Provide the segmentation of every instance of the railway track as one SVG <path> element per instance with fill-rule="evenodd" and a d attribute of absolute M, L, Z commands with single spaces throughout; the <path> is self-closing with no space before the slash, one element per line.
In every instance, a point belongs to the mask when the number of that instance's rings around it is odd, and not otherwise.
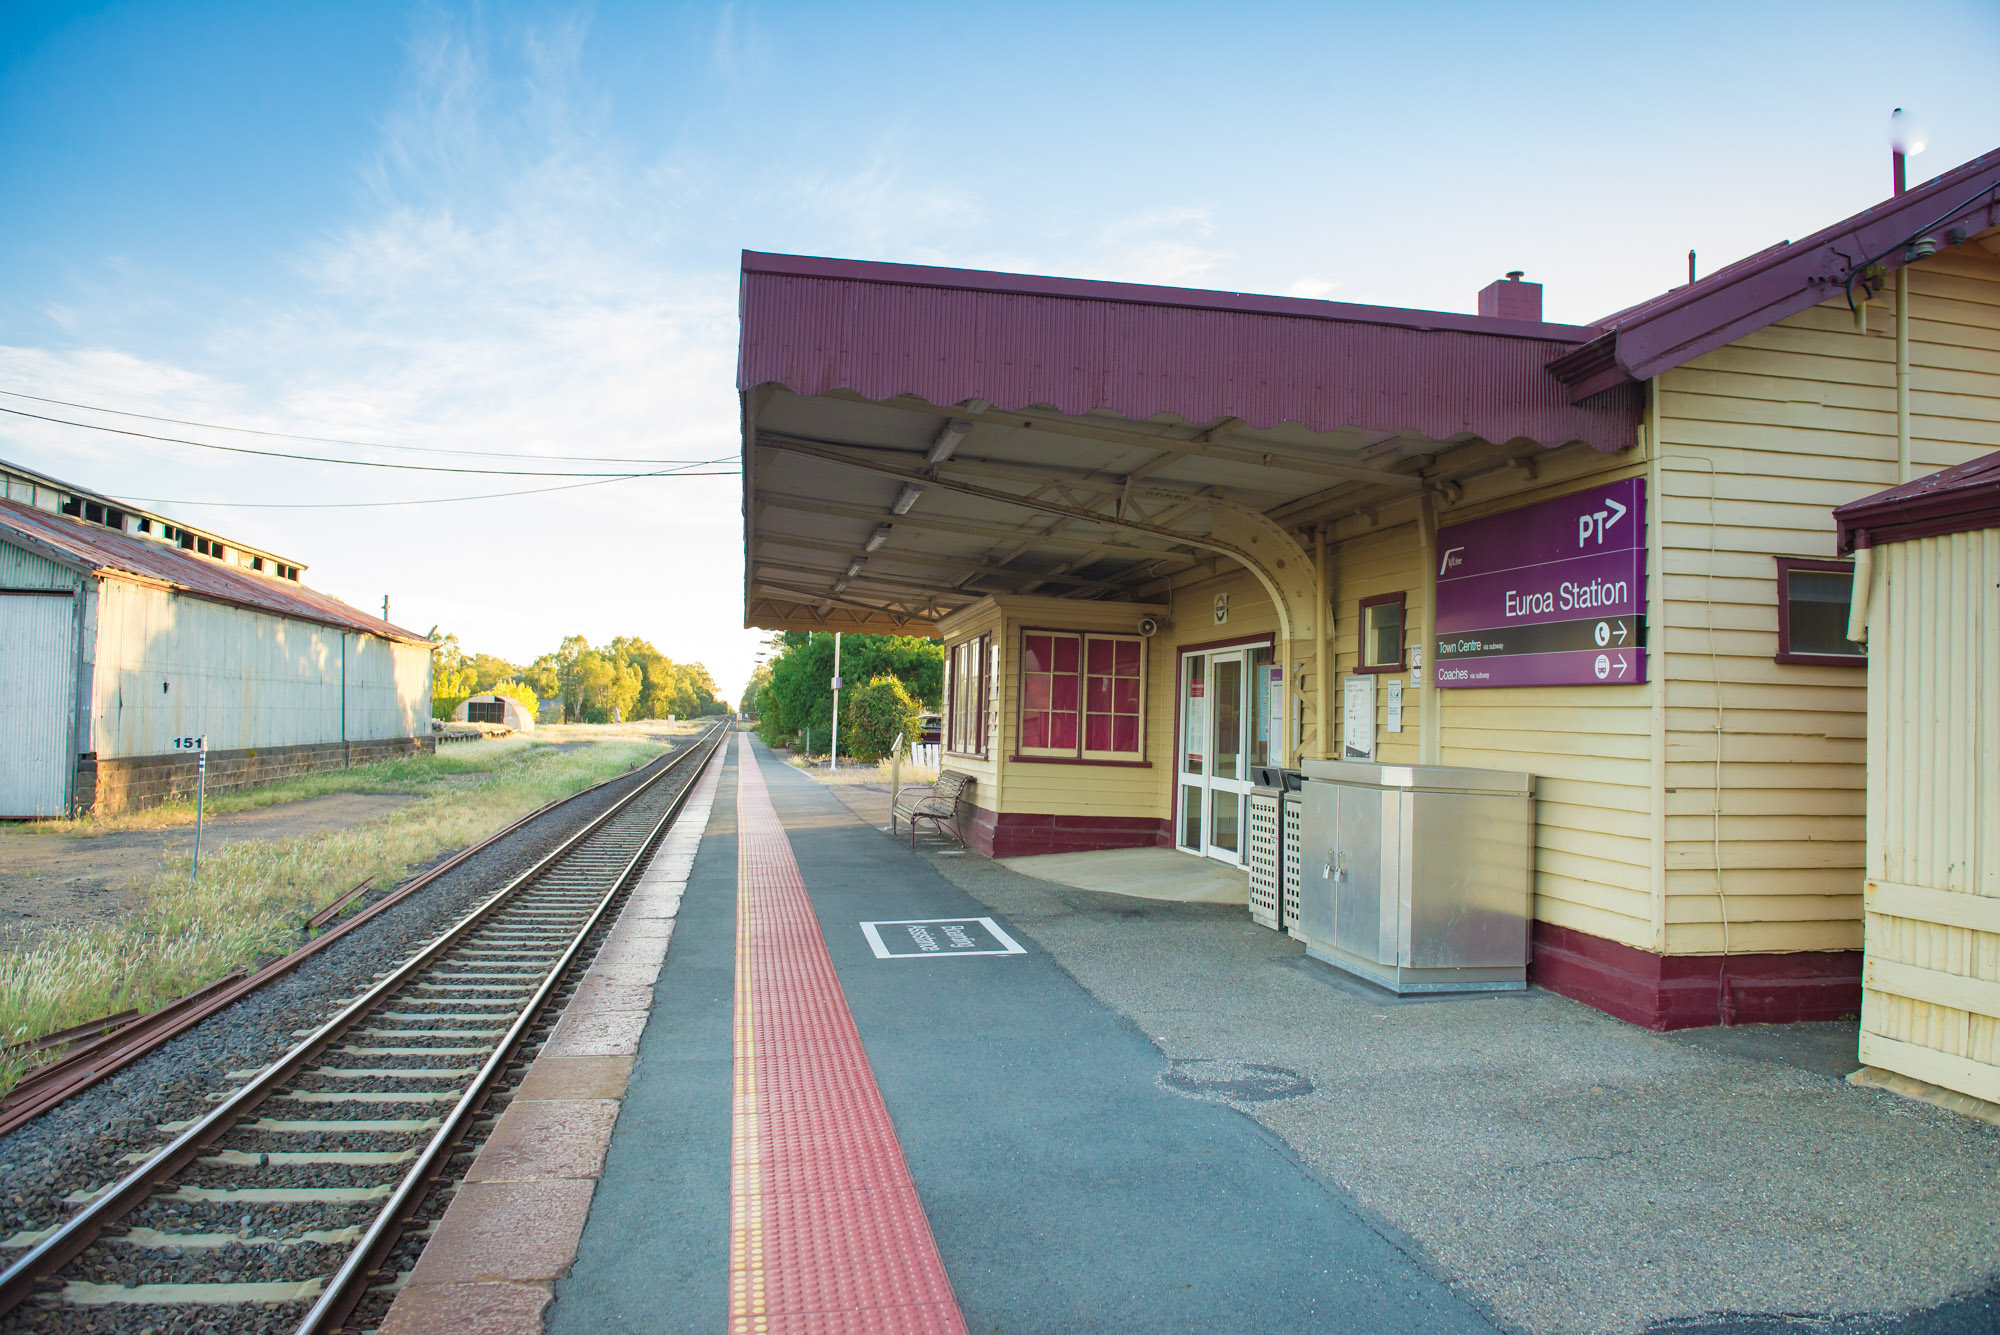
<path fill-rule="evenodd" d="M 246 1073 L 200 1118 L 161 1128 L 173 1138 L 89 1199 L 0 1274 L 0 1311 L 7 1329 L 58 1331 L 288 1330 L 314 1335 L 342 1330 L 362 1307 L 395 1288 L 398 1248 L 506 1075 L 559 1013 L 559 995 L 582 971 L 627 888 L 728 731 L 719 724 L 426 946 L 379 978 L 268 1067 Z"/>

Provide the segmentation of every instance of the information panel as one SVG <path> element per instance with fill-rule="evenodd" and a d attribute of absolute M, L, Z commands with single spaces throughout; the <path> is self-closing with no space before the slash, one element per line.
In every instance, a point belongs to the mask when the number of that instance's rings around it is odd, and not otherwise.
<path fill-rule="evenodd" d="M 1644 480 L 1634 478 L 1441 529 L 1433 678 L 1439 688 L 1631 684 L 1646 681 Z"/>

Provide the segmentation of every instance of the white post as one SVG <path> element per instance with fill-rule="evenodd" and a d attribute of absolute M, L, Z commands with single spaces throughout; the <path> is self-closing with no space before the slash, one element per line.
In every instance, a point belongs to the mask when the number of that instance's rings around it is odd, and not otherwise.
<path fill-rule="evenodd" d="M 894 814 L 894 809 L 900 793 L 900 774 L 904 734 L 899 732 L 892 743 L 891 756 L 891 834 L 895 833 L 896 818 Z"/>
<path fill-rule="evenodd" d="M 832 712 L 832 737 L 830 743 L 829 769 L 837 769 L 838 727 L 840 696 L 842 685 L 840 673 L 841 641 L 842 633 L 836 632 L 836 639 L 834 673 L 832 680 L 833 703 Z"/>
<path fill-rule="evenodd" d="M 197 883 L 205 790 L 206 752 L 206 737 L 204 733 L 197 741 L 198 758 L 197 805 L 197 818 L 193 847 L 190 886 Z"/>

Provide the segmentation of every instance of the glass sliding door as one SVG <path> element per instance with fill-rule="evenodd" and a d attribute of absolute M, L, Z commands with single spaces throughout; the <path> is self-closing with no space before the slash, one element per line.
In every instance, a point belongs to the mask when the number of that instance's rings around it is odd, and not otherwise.
<path fill-rule="evenodd" d="M 1179 848 L 1232 863 L 1241 864 L 1251 757 L 1253 707 L 1251 649 L 1237 648 L 1183 655 L 1180 688 L 1180 744 L 1176 829 Z"/>

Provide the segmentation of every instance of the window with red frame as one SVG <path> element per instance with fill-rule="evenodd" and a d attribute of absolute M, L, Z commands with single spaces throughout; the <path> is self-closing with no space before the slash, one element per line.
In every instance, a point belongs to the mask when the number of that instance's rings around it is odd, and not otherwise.
<path fill-rule="evenodd" d="M 1023 755 L 1086 759 L 1137 760 L 1142 752 L 1143 642 L 1133 637 L 1072 633 L 1029 631 L 1022 635 L 1021 711 L 1018 750 Z"/>

